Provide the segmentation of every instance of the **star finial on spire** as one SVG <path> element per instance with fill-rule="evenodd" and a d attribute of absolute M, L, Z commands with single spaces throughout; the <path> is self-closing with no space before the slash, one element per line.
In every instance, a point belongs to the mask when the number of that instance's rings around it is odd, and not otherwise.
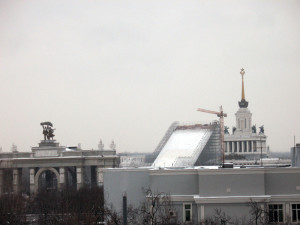
<path fill-rule="evenodd" d="M 245 99 L 244 83 L 244 79 L 243 79 L 245 72 L 246 71 L 242 68 L 240 72 L 240 73 L 242 76 L 242 91 L 241 98 L 241 102 L 239 102 L 239 104 L 240 108 L 246 108 L 248 107 L 248 103 Z"/>
<path fill-rule="evenodd" d="M 242 68 L 240 72 L 240 74 L 242 75 L 242 79 L 245 73 L 245 70 Z"/>

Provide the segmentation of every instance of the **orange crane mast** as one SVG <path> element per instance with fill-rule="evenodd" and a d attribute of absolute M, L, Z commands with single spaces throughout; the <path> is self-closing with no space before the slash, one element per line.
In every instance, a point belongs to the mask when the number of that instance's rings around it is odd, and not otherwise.
<path fill-rule="evenodd" d="M 222 166 L 224 166 L 225 158 L 225 152 L 224 135 L 224 117 L 227 117 L 227 114 L 223 112 L 222 106 L 220 106 L 220 112 L 213 111 L 199 108 L 196 110 L 198 111 L 212 114 L 216 114 L 220 119 L 220 125 L 221 147 L 221 151 L 222 157 L 221 155 L 222 161 Z"/>

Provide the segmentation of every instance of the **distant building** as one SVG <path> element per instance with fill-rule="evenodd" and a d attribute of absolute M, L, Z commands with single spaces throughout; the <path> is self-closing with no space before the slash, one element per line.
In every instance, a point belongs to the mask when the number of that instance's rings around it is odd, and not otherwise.
<path fill-rule="evenodd" d="M 239 108 L 235 115 L 236 117 L 236 125 L 233 129 L 231 134 L 229 134 L 228 127 L 225 131 L 225 135 L 224 139 L 225 143 L 225 156 L 235 154 L 243 157 L 247 159 L 258 159 L 262 156 L 263 157 L 267 157 L 267 150 L 266 143 L 267 137 L 264 132 L 264 126 L 259 127 L 259 131 L 256 130 L 256 125 L 252 126 L 252 114 L 248 108 L 248 103 L 245 98 L 244 83 L 243 75 L 245 73 L 243 69 L 241 70 L 242 80 L 242 95 L 241 100 L 239 103 Z"/>
<path fill-rule="evenodd" d="M 214 122 L 209 124 L 191 123 L 184 123 L 174 122 L 167 131 L 163 138 L 156 149 L 153 154 L 155 159 L 151 167 L 182 167 L 202 165 L 218 165 L 220 162 L 220 126 L 219 122 Z"/>
<path fill-rule="evenodd" d="M 116 154 L 116 150 L 113 148 L 109 150 L 83 150 L 79 149 L 75 146 L 71 147 L 60 146 L 58 142 L 49 139 L 47 140 L 41 140 L 38 147 L 32 147 L 32 152 L 19 152 L 15 151 L 11 152 L 0 152 L 0 195 L 6 193 L 23 193 L 34 194 L 41 191 L 53 191 L 65 189 L 79 189 L 84 186 L 103 185 L 103 168 L 119 166 L 119 158 Z"/>
<path fill-rule="evenodd" d="M 120 167 L 136 167 L 149 166 L 149 162 L 148 165 L 145 161 L 146 157 L 146 154 L 128 153 L 121 153 L 119 154 L 120 158 Z"/>
<path fill-rule="evenodd" d="M 296 146 L 291 148 L 291 156 L 292 166 L 296 167 L 300 167 L 300 144 L 298 144 L 300 143 L 296 144 Z"/>

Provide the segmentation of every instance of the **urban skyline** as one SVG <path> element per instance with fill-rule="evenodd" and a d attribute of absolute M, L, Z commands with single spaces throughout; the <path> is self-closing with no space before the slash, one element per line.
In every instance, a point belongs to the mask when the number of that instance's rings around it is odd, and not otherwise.
<path fill-rule="evenodd" d="M 270 151 L 290 151 L 296 135 L 296 142 L 300 142 L 300 108 L 297 103 L 298 96 L 300 47 L 299 14 L 300 3 L 296 1 L 283 2 L 277 1 L 231 1 L 227 2 L 207 1 L 169 1 L 161 2 L 117 1 L 85 2 L 60 1 L 42 2 L 33 0 L 26 2 L 0 1 L 0 60 L 1 76 L 0 91 L 1 95 L 0 142 L 3 151 L 9 151 L 13 143 L 18 146 L 18 151 L 31 151 L 30 146 L 36 146 L 43 137 L 40 122 L 51 121 L 55 129 L 55 139 L 62 145 L 76 145 L 80 142 L 83 149 L 96 149 L 101 138 L 107 150 L 112 140 L 116 143 L 117 152 L 153 152 L 171 123 L 175 121 L 192 121 L 209 122 L 219 119 L 213 115 L 208 115 L 197 112 L 198 107 L 218 111 L 220 104 L 228 115 L 225 119 L 225 125 L 230 127 L 235 126 L 235 116 L 241 96 L 241 81 L 240 68 L 245 68 L 245 98 L 250 103 L 248 107 L 253 114 L 252 123 L 258 126 L 264 125 Z"/>

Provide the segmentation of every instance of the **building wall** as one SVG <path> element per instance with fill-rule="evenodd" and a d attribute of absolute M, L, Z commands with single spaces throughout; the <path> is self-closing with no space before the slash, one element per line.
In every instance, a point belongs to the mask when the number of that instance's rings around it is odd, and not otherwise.
<path fill-rule="evenodd" d="M 245 196 L 254 195 L 264 195 L 264 174 L 259 171 L 255 172 L 252 174 L 245 173 L 241 169 L 241 174 L 235 174 L 237 173 L 231 174 L 221 173 L 208 175 L 208 174 L 201 175 L 201 172 L 199 175 L 199 196 L 236 196 L 247 195 Z"/>
<path fill-rule="evenodd" d="M 122 192 L 127 191 L 128 203 L 135 207 L 139 207 L 140 203 L 146 200 L 146 195 L 143 191 L 143 188 L 150 187 L 153 193 L 157 193 L 164 192 L 170 195 L 173 206 L 176 210 L 177 218 L 179 222 L 183 221 L 184 203 L 192 203 L 192 224 L 196 224 L 203 219 L 211 218 L 215 216 L 215 210 L 219 209 L 233 220 L 237 219 L 241 222 L 250 220 L 250 211 L 249 202 L 253 201 L 258 203 L 261 207 L 267 204 L 282 204 L 284 207 L 284 216 L 286 219 L 291 212 L 291 204 L 300 204 L 300 168 L 241 168 L 225 169 L 214 167 L 199 168 L 175 169 L 104 169 L 104 190 L 106 202 L 113 205 L 117 212 L 121 212 L 122 208 Z"/>
<path fill-rule="evenodd" d="M 273 195 L 294 194 L 300 194 L 300 171 L 292 168 L 286 168 L 285 172 L 281 172 L 283 171 L 281 170 L 277 172 L 273 171 L 276 169 L 270 170 L 268 170 L 265 175 L 265 186 L 266 194 L 269 195 Z"/>
<path fill-rule="evenodd" d="M 240 222 L 247 221 L 249 221 L 250 217 L 249 213 L 250 209 L 248 205 L 244 203 L 245 204 L 208 204 L 204 205 L 204 214 L 205 218 L 214 218 L 214 215 L 215 217 L 217 211 L 222 212 L 220 213 L 225 213 L 225 215 L 230 216 L 230 217 L 233 221 L 237 220 L 242 224 L 244 224 Z"/>
<path fill-rule="evenodd" d="M 173 174 L 169 175 L 154 175 L 150 176 L 150 186 L 153 191 L 164 192 L 173 195 L 191 195 L 198 194 L 198 190 L 197 186 L 198 180 L 198 175 L 196 174 Z"/>
<path fill-rule="evenodd" d="M 105 182 L 104 185 L 104 192 L 106 203 L 113 206 L 117 212 L 122 212 L 122 197 L 124 192 L 126 192 L 128 205 L 132 205 L 137 208 L 141 202 L 145 201 L 145 194 L 144 190 L 150 187 L 148 171 L 145 169 L 134 169 L 128 170 L 122 169 L 105 169 L 103 174 Z"/>

